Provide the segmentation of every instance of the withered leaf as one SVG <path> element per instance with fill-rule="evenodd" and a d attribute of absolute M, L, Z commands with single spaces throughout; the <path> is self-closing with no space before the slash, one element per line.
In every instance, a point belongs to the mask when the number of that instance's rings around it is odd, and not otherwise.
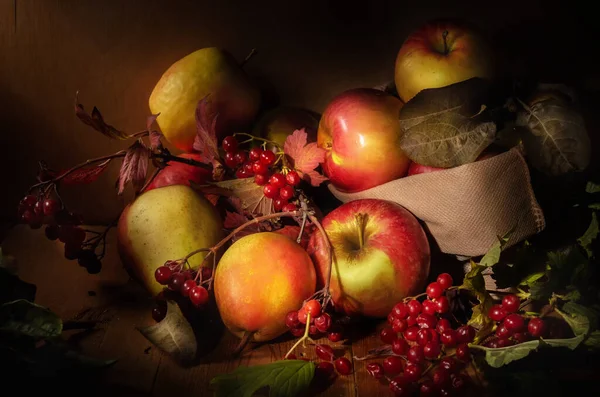
<path fill-rule="evenodd" d="M 150 152 L 148 148 L 144 146 L 140 140 L 136 140 L 128 149 L 121 166 L 118 181 L 118 193 L 119 195 L 123 193 L 127 183 L 131 181 L 137 193 L 143 186 L 147 175 L 148 164 L 150 157 Z"/>
<path fill-rule="evenodd" d="M 492 122 L 483 122 L 452 112 L 446 112 L 428 118 L 419 124 L 406 130 L 400 139 L 400 145 L 402 149 L 411 160 L 417 163 L 433 167 L 450 168 L 473 162 L 495 139 L 496 125 Z"/>
<path fill-rule="evenodd" d="M 528 160 L 533 167 L 549 175 L 556 176 L 575 171 L 582 171 L 589 165 L 591 154 L 591 142 L 581 115 L 570 103 L 554 97 L 549 97 L 536 102 L 531 106 L 521 102 L 524 108 L 517 116 L 517 125 L 527 127 L 527 131 L 523 136 L 523 142 Z"/>
<path fill-rule="evenodd" d="M 476 114 L 481 110 L 481 106 L 485 104 L 490 88 L 490 84 L 488 80 L 476 77 L 471 79 L 444 87 L 428 89 L 422 90 L 402 107 L 399 118 L 402 129 L 407 130 L 431 118 L 439 116 L 448 113 L 456 113 L 466 117 L 470 117 Z"/>
<path fill-rule="evenodd" d="M 235 179 L 218 182 L 213 184 L 213 186 L 231 191 L 232 194 L 240 199 L 242 210 L 247 212 L 253 216 L 268 215 L 273 213 L 273 200 L 264 196 L 263 191 L 263 187 L 256 184 L 253 178 L 244 178 L 242 179 Z"/>
<path fill-rule="evenodd" d="M 177 304 L 173 301 L 168 300 L 167 303 L 167 313 L 164 319 L 158 323 L 153 325 L 141 328 L 137 328 L 142 334 L 145 337 L 158 348 L 171 356 L 177 360 L 183 362 L 187 362 L 191 360 L 196 356 L 197 348 L 197 343 L 194 332 L 190 324 L 183 315 Z"/>
<path fill-rule="evenodd" d="M 156 113 L 147 117 L 147 123 L 146 127 L 149 133 L 150 147 L 154 150 L 162 148 L 162 144 L 161 139 L 163 136 L 163 134 L 156 130 L 152 128 L 156 120 L 160 113 Z"/>
<path fill-rule="evenodd" d="M 216 132 L 216 125 L 218 114 L 214 114 L 210 111 L 209 104 L 210 104 L 208 95 L 199 101 L 195 112 L 196 119 L 197 133 L 193 145 L 194 150 L 201 152 L 205 162 L 209 163 L 220 157 L 218 151 Z"/>
<path fill-rule="evenodd" d="M 76 94 L 75 103 L 75 114 L 82 122 L 105 135 L 110 138 L 123 140 L 130 138 L 125 132 L 121 131 L 110 125 L 105 122 L 102 115 L 99 110 L 95 106 L 93 109 L 91 115 L 86 112 L 82 104 L 78 103 L 78 99 Z"/>
<path fill-rule="evenodd" d="M 106 170 L 112 159 L 108 159 L 94 166 L 84 167 L 70 173 L 61 180 L 62 184 L 69 185 L 84 184 L 91 183 L 98 179 L 99 176 Z"/>

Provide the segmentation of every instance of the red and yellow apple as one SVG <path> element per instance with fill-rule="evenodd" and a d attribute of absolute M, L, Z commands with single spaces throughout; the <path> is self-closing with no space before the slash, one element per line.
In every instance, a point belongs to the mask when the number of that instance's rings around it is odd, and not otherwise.
<path fill-rule="evenodd" d="M 209 94 L 209 110 L 213 115 L 218 114 L 216 127 L 218 138 L 249 126 L 254 119 L 259 109 L 261 96 L 258 89 L 231 54 L 221 49 L 212 47 L 201 49 L 187 55 L 170 66 L 159 79 L 149 98 L 149 107 L 153 114 L 160 113 L 157 122 L 167 141 L 184 152 L 192 152 L 194 139 L 197 131 L 195 115 L 198 102 Z"/>
<path fill-rule="evenodd" d="M 308 136 L 308 142 L 315 142 L 316 140 L 318 125 L 319 121 L 315 116 L 305 109 L 287 106 L 281 106 L 266 112 L 258 121 L 253 130 L 253 135 L 267 139 L 275 142 L 282 148 L 287 138 L 296 130 L 304 128 Z"/>
<path fill-rule="evenodd" d="M 170 161 L 165 168 L 159 171 L 159 172 L 145 190 L 147 191 L 166 186 L 175 185 L 185 185 L 190 186 L 190 181 L 198 184 L 202 184 L 211 179 L 212 175 L 211 171 L 203 168 L 175 161 Z M 187 159 L 191 159 L 200 162 L 203 157 L 198 153 L 183 153 L 176 156 Z"/>
<path fill-rule="evenodd" d="M 117 248 L 122 261 L 129 273 L 153 295 L 157 294 L 164 288 L 154 278 L 155 269 L 169 260 L 179 259 L 196 249 L 212 247 L 223 238 L 223 223 L 217 211 L 208 200 L 188 186 L 182 185 L 171 185 L 144 192 L 125 208 L 120 217 L 117 227 Z M 204 258 L 201 254 L 190 257 L 189 262 L 192 267 L 199 266 Z"/>
<path fill-rule="evenodd" d="M 356 192 L 368 189 L 405 176 L 409 166 L 410 161 L 400 147 L 399 142 L 402 132 L 399 120 L 399 112 L 404 104 L 397 98 L 380 90 L 365 88 L 347 90 L 333 99 L 326 108 L 320 121 L 317 137 L 318 146 L 326 150 L 326 156 L 322 169 L 335 188 L 347 192 Z"/>
<path fill-rule="evenodd" d="M 427 237 L 419 222 L 408 210 L 396 203 L 375 199 L 362 199 L 345 203 L 325 216 L 322 223 L 333 249 L 333 257 L 330 289 L 336 309 L 348 315 L 361 315 L 373 317 L 385 317 L 402 298 L 416 294 L 422 290 L 429 274 L 430 264 L 430 249 Z M 315 230 L 311 237 L 308 250 L 317 270 L 318 285 L 323 285 L 327 276 L 329 257 L 322 234 Z"/>
<path fill-rule="evenodd" d="M 304 300 L 308 298 L 315 292 L 316 282 L 315 268 L 306 251 L 294 241 L 285 235 L 271 232 L 263 232 L 248 235 L 239 239 L 227 249 L 221 258 L 216 269 L 214 282 L 215 300 L 222 319 L 225 325 L 232 333 L 241 338 L 247 332 L 251 332 L 253 341 L 268 341 L 280 336 L 286 331 L 285 318 L 288 312 L 301 308 Z"/>
<path fill-rule="evenodd" d="M 480 33 L 465 23 L 459 21 L 445 20 L 439 20 L 426 23 L 409 35 L 398 52 L 395 64 L 395 83 L 398 94 L 403 101 L 407 102 L 422 90 L 430 88 L 439 88 L 476 77 L 487 78 L 492 78 L 494 74 L 494 63 L 492 51 Z"/>

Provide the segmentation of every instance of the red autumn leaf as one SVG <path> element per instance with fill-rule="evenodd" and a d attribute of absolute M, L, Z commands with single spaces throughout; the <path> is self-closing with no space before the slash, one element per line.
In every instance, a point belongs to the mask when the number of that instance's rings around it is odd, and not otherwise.
<path fill-rule="evenodd" d="M 163 136 L 163 134 L 156 130 L 152 129 L 152 127 L 160 113 L 148 116 L 147 120 L 146 127 L 149 132 L 149 137 L 151 149 L 154 150 L 162 148 L 162 144 L 161 139 Z"/>
<path fill-rule="evenodd" d="M 91 115 L 86 112 L 82 104 L 78 103 L 77 95 L 76 94 L 75 107 L 75 114 L 82 122 L 112 139 L 121 139 L 121 140 L 129 138 L 127 134 L 106 123 L 103 118 L 99 110 L 95 106 L 93 109 Z"/>
<path fill-rule="evenodd" d="M 226 216 L 223 225 L 226 229 L 234 229 L 242 225 L 247 222 L 248 222 L 248 218 L 245 216 L 236 212 L 234 212 L 226 211 Z"/>
<path fill-rule="evenodd" d="M 292 135 L 288 136 L 284 145 L 284 152 L 292 161 L 294 169 L 299 172 L 300 176 L 309 183 L 314 186 L 318 186 L 328 179 L 315 170 L 325 159 L 325 150 L 317 146 L 317 142 L 307 143 L 307 134 L 304 129 L 294 131 Z"/>
<path fill-rule="evenodd" d="M 147 174 L 148 164 L 150 157 L 150 152 L 148 148 L 142 144 L 140 140 L 136 140 L 136 142 L 129 147 L 121 166 L 118 181 L 118 194 L 121 195 L 123 193 L 125 186 L 128 182 L 132 183 L 136 192 L 137 192 L 143 187 Z"/>
<path fill-rule="evenodd" d="M 219 158 L 216 131 L 216 122 L 219 114 L 214 115 L 210 113 L 208 95 L 200 100 L 197 107 L 195 115 L 196 117 L 197 133 L 194 140 L 193 146 L 194 150 L 199 151 L 205 159 L 203 162 L 210 163 L 214 160 Z"/>
<path fill-rule="evenodd" d="M 60 180 L 62 184 L 69 185 L 84 184 L 91 183 L 98 179 L 99 176 L 106 170 L 112 159 L 108 159 L 94 166 L 84 167 L 70 173 Z"/>

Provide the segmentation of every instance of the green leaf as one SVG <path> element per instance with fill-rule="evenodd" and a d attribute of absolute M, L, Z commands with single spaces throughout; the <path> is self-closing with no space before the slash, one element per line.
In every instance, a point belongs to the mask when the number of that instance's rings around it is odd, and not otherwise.
<path fill-rule="evenodd" d="M 552 295 L 559 298 L 562 300 L 567 301 L 571 301 L 576 302 L 581 299 L 581 294 L 579 290 L 575 289 L 565 294 L 554 294 Z"/>
<path fill-rule="evenodd" d="M 586 334 L 597 329 L 598 325 L 599 314 L 597 310 L 571 301 L 568 301 L 562 307 L 562 311 L 555 309 L 557 311 L 563 316 L 572 329 L 575 335 Z"/>
<path fill-rule="evenodd" d="M 586 192 L 589 193 L 599 193 L 600 191 L 600 184 L 595 183 L 591 181 L 589 181 L 586 186 Z"/>
<path fill-rule="evenodd" d="M 596 214 L 594 211 L 592 214 L 592 219 L 588 228 L 584 234 L 577 241 L 586 251 L 589 258 L 593 257 L 593 252 L 591 248 L 593 240 L 598 236 L 599 231 L 599 227 Z"/>
<path fill-rule="evenodd" d="M 600 330 L 596 330 L 589 335 L 584 342 L 584 346 L 585 345 L 591 348 L 596 349 L 600 348 Z"/>
<path fill-rule="evenodd" d="M 22 299 L 6 303 L 0 306 L 0 332 L 5 332 L 11 334 L 30 337 L 38 339 L 44 339 L 57 337 L 61 335 L 62 331 L 62 320 L 54 313 L 46 308 L 26 300 Z"/>
<path fill-rule="evenodd" d="M 488 251 L 482 258 L 479 263 L 480 266 L 490 267 L 498 263 L 500 259 L 501 252 L 504 247 L 509 240 L 511 235 L 516 230 L 517 224 L 516 224 L 503 236 L 498 236 L 498 241 L 494 243 Z"/>
<path fill-rule="evenodd" d="M 555 311 L 561 315 L 570 326 L 575 335 L 584 335 L 588 333 L 590 329 L 590 325 L 589 320 L 586 316 L 566 313 L 555 307 Z"/>
<path fill-rule="evenodd" d="M 270 397 L 291 397 L 299 395 L 308 388 L 313 378 L 315 371 L 315 365 L 311 362 L 300 360 L 283 360 L 268 364 L 256 366 L 238 368 L 230 374 L 222 375 L 213 378 L 210 383 L 215 389 L 215 397 L 250 397 L 259 390 L 268 387 Z"/>
<path fill-rule="evenodd" d="M 563 290 L 570 284 L 575 284 L 580 274 L 586 274 L 589 260 L 583 253 L 578 245 L 571 245 L 565 249 L 548 252 L 546 277 L 538 279 L 530 285 L 531 298 L 537 300 L 542 300 L 550 298 L 554 292 Z"/>
<path fill-rule="evenodd" d="M 595 210 L 600 210 L 600 203 L 593 203 L 588 205 L 588 208 Z"/>
<path fill-rule="evenodd" d="M 493 304 L 493 300 L 491 296 L 487 291 L 485 287 L 485 281 L 482 273 L 487 267 L 477 264 L 473 261 L 471 261 L 471 268 L 464 278 L 460 289 L 466 289 L 473 293 L 480 302 L 472 308 L 472 315 L 468 322 L 468 324 L 474 327 L 477 331 L 475 341 L 479 341 L 483 336 L 488 334 L 493 327 L 494 323 L 489 317 L 488 314 L 489 310 Z"/>
<path fill-rule="evenodd" d="M 539 272 L 528 275 L 518 284 L 521 286 L 530 286 L 537 281 L 546 275 L 546 272 Z"/>

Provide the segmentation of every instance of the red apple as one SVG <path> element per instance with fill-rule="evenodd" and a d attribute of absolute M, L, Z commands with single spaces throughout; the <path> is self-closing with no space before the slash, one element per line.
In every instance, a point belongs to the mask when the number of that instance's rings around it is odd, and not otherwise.
<path fill-rule="evenodd" d="M 397 302 L 406 296 L 410 296 L 422 291 L 430 270 L 430 247 L 425 233 L 419 222 L 408 210 L 396 203 L 375 199 L 362 199 L 345 203 L 331 212 L 323 219 L 322 224 L 328 236 L 334 251 L 330 288 L 336 309 L 349 315 L 359 314 L 374 317 L 385 317 Z M 316 230 L 312 235 L 309 244 L 308 251 L 317 269 L 317 277 L 319 284 L 323 285 L 327 276 L 328 254 L 321 234 Z"/>
<path fill-rule="evenodd" d="M 395 64 L 395 83 L 398 94 L 403 101 L 407 102 L 422 90 L 430 88 L 439 88 L 475 77 L 488 78 L 493 77 L 493 67 L 494 63 L 491 50 L 482 37 L 475 29 L 460 21 L 440 20 L 427 23 L 409 35 L 400 49 Z"/>
<path fill-rule="evenodd" d="M 403 103 L 396 97 L 376 89 L 360 88 L 346 91 L 335 98 L 326 108 L 320 121 L 317 136 L 318 145 L 327 151 L 323 169 L 331 182 L 337 189 L 348 192 L 357 192 L 374 187 L 406 175 L 410 161 L 401 149 L 398 143 L 402 132 L 398 116 Z"/>
<path fill-rule="evenodd" d="M 151 190 L 165 186 L 176 185 L 185 185 L 190 186 L 190 180 L 197 184 L 201 184 L 204 183 L 212 177 L 212 172 L 203 168 L 174 161 L 170 161 L 166 167 L 160 171 L 150 184 L 146 187 L 145 191 Z M 200 161 L 201 157 L 200 153 L 184 153 L 176 156 L 180 157 Z"/>
<path fill-rule="evenodd" d="M 411 163 L 408 170 L 407 176 L 415 175 L 425 173 L 442 170 L 444 170 L 444 168 L 435 167 L 423 165 L 415 162 L 411 162 Z"/>

